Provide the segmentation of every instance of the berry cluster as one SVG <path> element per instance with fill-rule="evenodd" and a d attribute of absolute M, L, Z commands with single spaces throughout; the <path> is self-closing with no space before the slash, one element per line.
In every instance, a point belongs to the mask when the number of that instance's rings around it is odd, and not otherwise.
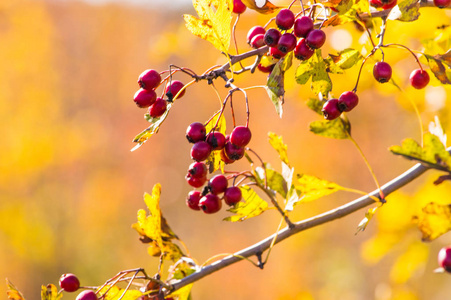
<path fill-rule="evenodd" d="M 63 291 L 68 292 L 73 292 L 77 291 L 80 287 L 80 283 L 78 278 L 76 275 L 69 273 L 62 275 L 59 280 L 59 285 Z M 91 290 L 85 290 L 83 291 L 77 295 L 76 300 L 98 300 L 98 298 L 95 292 Z"/>
<path fill-rule="evenodd" d="M 184 85 L 183 83 L 177 80 L 172 80 L 165 86 L 164 93 L 167 98 L 161 97 L 157 97 L 156 90 L 161 84 L 162 82 L 161 74 L 157 71 L 153 69 L 148 69 L 139 76 L 138 81 L 140 88 L 134 95 L 134 101 L 139 108 L 148 108 L 148 114 L 153 118 L 161 117 L 166 111 L 168 102 L 172 102 L 175 96 L 180 92 L 177 98 L 181 98 L 185 94 Z"/>
<path fill-rule="evenodd" d="M 376 80 L 381 83 L 387 83 L 391 78 L 392 74 L 392 70 L 391 66 L 387 63 L 383 61 L 376 63 L 373 68 L 373 75 Z M 425 70 L 421 69 L 416 69 L 411 72 L 409 80 L 412 86 L 417 89 L 422 89 L 428 85 L 430 78 L 428 74 Z"/>
<path fill-rule="evenodd" d="M 245 147 L 250 141 L 252 136 L 251 132 L 247 126 L 238 126 L 234 128 L 230 135 L 225 136 L 221 133 L 213 130 L 207 134 L 204 124 L 196 122 L 188 126 L 186 133 L 186 137 L 189 142 L 194 144 L 191 149 L 190 153 L 191 157 L 194 161 L 189 167 L 186 177 L 188 184 L 195 188 L 201 188 L 207 181 L 208 170 L 207 166 L 204 162 L 210 155 L 214 151 L 220 151 L 221 158 L 224 163 L 229 164 L 242 158 L 245 152 Z M 221 201 L 220 194 L 224 194 L 223 197 L 225 203 L 231 206 L 237 203 L 241 200 L 241 191 L 237 186 L 228 187 L 228 180 L 224 175 L 220 174 L 211 178 L 203 189 L 202 193 L 196 190 L 190 192 L 187 198 L 187 205 L 194 210 L 198 210 L 202 209 L 205 213 L 215 213 L 221 209 Z"/>
<path fill-rule="evenodd" d="M 323 106 L 322 111 L 325 119 L 329 120 L 333 120 L 339 117 L 342 112 L 348 112 L 358 105 L 359 99 L 356 93 L 352 91 L 347 91 L 342 93 L 338 99 L 334 98 L 334 99 L 327 100 Z"/>

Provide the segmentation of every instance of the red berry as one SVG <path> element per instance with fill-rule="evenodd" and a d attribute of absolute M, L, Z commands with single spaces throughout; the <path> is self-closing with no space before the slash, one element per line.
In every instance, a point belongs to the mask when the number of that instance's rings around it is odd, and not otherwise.
<path fill-rule="evenodd" d="M 138 107 L 143 108 L 145 108 L 151 106 L 156 100 L 157 96 L 155 91 L 153 90 L 148 90 L 141 88 L 135 93 L 134 97 L 134 101 Z"/>
<path fill-rule="evenodd" d="M 244 147 L 240 147 L 235 145 L 230 142 L 226 142 L 224 149 L 224 152 L 226 156 L 229 160 L 235 161 L 241 159 L 244 155 L 245 151 Z"/>
<path fill-rule="evenodd" d="M 383 4 L 382 9 L 386 10 L 389 9 L 393 8 L 397 4 L 397 0 L 391 0 L 387 1 L 385 0 L 381 0 L 382 4 Z"/>
<path fill-rule="evenodd" d="M 320 29 L 312 29 L 308 34 L 306 38 L 306 43 L 310 48 L 315 49 L 321 48 L 324 44 L 326 39 L 326 34 Z"/>
<path fill-rule="evenodd" d="M 267 66 L 263 66 L 261 63 L 257 65 L 258 70 L 259 70 L 264 73 L 271 73 L 274 68 L 275 64 Z"/>
<path fill-rule="evenodd" d="M 352 110 L 358 104 L 359 100 L 358 96 L 353 92 L 352 91 L 349 91 L 342 93 L 338 99 L 338 109 L 342 112 L 348 112 Z"/>
<path fill-rule="evenodd" d="M 73 292 L 78 290 L 80 286 L 80 284 L 79 280 L 74 274 L 68 273 L 62 275 L 59 280 L 59 285 L 64 291 L 69 292 Z"/>
<path fill-rule="evenodd" d="M 341 113 L 338 106 L 338 99 L 329 99 L 323 106 L 322 111 L 325 119 L 329 120 L 333 120 L 339 117 Z"/>
<path fill-rule="evenodd" d="M 450 6 L 451 2 L 451 0 L 434 0 L 433 2 L 436 7 L 443 8 Z"/>
<path fill-rule="evenodd" d="M 86 291 L 82 291 L 76 298 L 76 300 L 98 300 L 97 296 L 94 291 L 90 290 L 84 290 Z"/>
<path fill-rule="evenodd" d="M 208 183 L 208 186 L 212 194 L 216 194 L 217 195 L 223 193 L 226 189 L 228 185 L 228 181 L 226 177 L 224 175 L 220 174 L 211 178 Z"/>
<path fill-rule="evenodd" d="M 219 150 L 223 149 L 226 141 L 225 137 L 222 133 L 218 132 L 211 132 L 213 133 L 209 133 L 206 138 L 206 142 L 212 147 L 212 150 Z"/>
<path fill-rule="evenodd" d="M 237 187 L 236 186 L 232 186 L 232 187 L 227 188 L 224 193 L 224 200 L 227 205 L 232 206 L 239 202 L 241 200 L 242 196 L 241 190 Z"/>
<path fill-rule="evenodd" d="M 310 31 L 314 29 L 314 25 L 313 21 L 310 17 L 306 16 L 302 16 L 302 17 L 296 19 L 294 25 L 294 35 L 297 37 L 306 37 Z"/>
<path fill-rule="evenodd" d="M 291 10 L 287 9 L 281 9 L 277 15 L 275 19 L 275 21 L 278 27 L 282 30 L 287 30 L 291 28 L 293 26 L 295 19 L 294 13 Z"/>
<path fill-rule="evenodd" d="M 295 49 L 297 40 L 295 36 L 291 33 L 284 33 L 280 38 L 277 45 L 278 50 L 285 54 Z"/>
<path fill-rule="evenodd" d="M 200 162 L 193 162 L 189 167 L 187 176 L 191 177 L 200 178 L 206 177 L 208 172 L 207 167 L 204 163 Z"/>
<path fill-rule="evenodd" d="M 234 162 L 235 162 L 235 160 L 228 158 L 225 152 L 225 149 L 224 149 L 220 152 L 221 160 L 226 164 L 230 164 Z"/>
<path fill-rule="evenodd" d="M 383 5 L 381 1 L 379 0 L 369 0 L 369 4 L 374 7 L 377 8 L 381 8 Z"/>
<path fill-rule="evenodd" d="M 151 117 L 156 118 L 160 117 L 166 112 L 167 106 L 167 101 L 162 98 L 157 98 L 155 102 L 149 108 L 148 112 Z"/>
<path fill-rule="evenodd" d="M 441 249 L 438 254 L 438 262 L 440 266 L 446 270 L 446 271 L 451 273 L 451 247 L 445 247 Z"/>
<path fill-rule="evenodd" d="M 206 176 L 200 178 L 187 176 L 185 177 L 189 185 L 195 188 L 198 188 L 203 186 L 207 180 Z"/>
<path fill-rule="evenodd" d="M 374 65 L 373 70 L 373 75 L 376 80 L 381 83 L 385 83 L 389 81 L 390 80 L 392 75 L 392 71 L 391 67 L 388 63 L 381 61 L 383 62 L 378 62 Z"/>
<path fill-rule="evenodd" d="M 315 52 L 314 50 L 307 46 L 306 42 L 304 38 L 300 38 L 302 39 L 299 39 L 297 44 L 294 50 L 294 54 L 297 59 L 302 60 L 306 60 L 310 58 Z"/>
<path fill-rule="evenodd" d="M 266 45 L 271 46 L 269 47 L 274 47 L 277 45 L 278 41 L 282 34 L 281 35 L 280 31 L 274 28 L 271 28 L 265 33 L 264 38 Z"/>
<path fill-rule="evenodd" d="M 161 81 L 161 77 L 159 73 L 155 70 L 151 69 L 149 69 L 144 71 L 144 72 L 140 74 L 138 81 L 139 86 L 144 89 L 150 90 L 154 89 L 158 87 Z"/>
<path fill-rule="evenodd" d="M 235 127 L 230 135 L 230 142 L 235 145 L 239 147 L 243 147 L 247 145 L 250 141 L 252 136 L 250 129 L 246 126 L 239 126 Z"/>
<path fill-rule="evenodd" d="M 196 142 L 205 140 L 206 136 L 206 129 L 204 125 L 202 123 L 198 122 L 193 122 L 195 123 L 190 124 L 187 129 L 186 132 L 186 137 L 190 143 L 196 143 Z"/>
<path fill-rule="evenodd" d="M 244 13 L 247 7 L 243 4 L 241 0 L 234 0 L 233 7 L 233 12 L 237 14 L 241 14 Z"/>
<path fill-rule="evenodd" d="M 256 34 L 252 39 L 250 43 L 251 47 L 255 48 L 256 49 L 261 47 L 265 45 L 264 36 L 264 34 Z"/>
<path fill-rule="evenodd" d="M 248 31 L 247 38 L 247 42 L 250 44 L 253 37 L 254 37 L 259 34 L 263 34 L 263 36 L 266 32 L 266 30 L 261 26 L 254 26 Z"/>
<path fill-rule="evenodd" d="M 203 141 L 199 141 L 194 144 L 191 150 L 191 158 L 194 160 L 199 161 L 203 161 L 207 159 L 211 152 L 211 147 L 207 142 Z"/>
<path fill-rule="evenodd" d="M 275 47 L 270 47 L 269 50 L 269 55 L 270 55 L 276 59 L 279 59 L 285 56 L 287 54 L 282 52 L 277 48 Z"/>
<path fill-rule="evenodd" d="M 410 82 L 413 87 L 417 89 L 422 89 L 427 86 L 430 80 L 430 78 L 428 74 L 425 70 L 417 69 L 416 68 L 410 75 Z"/>
<path fill-rule="evenodd" d="M 203 210 L 204 213 L 210 214 L 218 212 L 221 208 L 222 207 L 222 203 L 217 195 L 209 193 L 200 199 L 199 203 L 199 207 Z"/>
<path fill-rule="evenodd" d="M 199 203 L 199 202 L 201 198 L 201 193 L 198 191 L 194 190 L 190 192 L 189 193 L 187 197 L 186 202 L 186 203 L 188 207 L 194 210 L 200 210 Z"/>
<path fill-rule="evenodd" d="M 166 87 L 165 92 L 165 93 L 168 97 L 168 99 L 172 101 L 177 94 L 184 86 L 184 85 L 181 81 L 175 80 L 174 80 Z M 177 99 L 181 98 L 185 93 L 186 90 L 184 90 L 178 95 Z"/>

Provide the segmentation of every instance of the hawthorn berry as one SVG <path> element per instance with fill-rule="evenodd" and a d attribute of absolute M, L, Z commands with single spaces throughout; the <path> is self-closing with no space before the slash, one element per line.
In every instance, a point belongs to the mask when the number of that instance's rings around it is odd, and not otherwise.
<path fill-rule="evenodd" d="M 265 45 L 264 36 L 264 34 L 256 34 L 252 39 L 250 43 L 250 46 L 256 49 L 257 49 Z"/>
<path fill-rule="evenodd" d="M 417 70 L 412 71 L 409 79 L 412 86 L 417 89 L 422 89 L 427 86 L 430 80 L 430 78 L 428 74 L 425 70 L 419 69 L 415 69 Z"/>
<path fill-rule="evenodd" d="M 446 271 L 450 273 L 451 273 L 451 247 L 448 246 L 441 249 L 438 254 L 438 262 L 440 266 L 441 267 Z"/>
<path fill-rule="evenodd" d="M 433 2 L 436 7 L 441 8 L 445 8 L 449 6 L 450 6 L 451 2 L 451 0 L 434 0 Z"/>
<path fill-rule="evenodd" d="M 64 291 L 69 292 L 74 292 L 78 290 L 80 286 L 80 284 L 79 280 L 74 274 L 70 273 L 66 273 L 61 276 L 59 280 L 59 285 Z"/>
<path fill-rule="evenodd" d="M 383 5 L 381 1 L 379 0 L 369 0 L 369 4 L 374 7 L 377 8 L 381 8 Z"/>
<path fill-rule="evenodd" d="M 269 50 L 269 55 L 270 55 L 276 59 L 279 59 L 285 56 L 287 54 L 282 52 L 276 47 L 270 47 Z"/>
<path fill-rule="evenodd" d="M 257 65 L 258 70 L 259 70 L 264 73 L 271 73 L 274 68 L 275 64 L 269 65 L 270 66 L 265 66 L 260 63 L 260 64 Z"/>
<path fill-rule="evenodd" d="M 241 0 L 234 0 L 233 7 L 233 12 L 237 14 L 241 14 L 245 12 L 247 8 L 242 2 Z"/>
<path fill-rule="evenodd" d="M 197 141 L 193 146 L 190 153 L 193 160 L 199 161 L 203 161 L 207 159 L 210 154 L 212 150 L 210 145 L 207 142 L 203 141 Z"/>
<path fill-rule="evenodd" d="M 155 102 L 150 106 L 148 112 L 151 117 L 156 118 L 160 117 L 166 112 L 167 108 L 167 101 L 162 98 L 157 98 Z"/>
<path fill-rule="evenodd" d="M 302 39 L 299 39 L 296 46 L 294 50 L 294 54 L 297 59 L 302 60 L 306 60 L 310 58 L 315 52 L 314 50 L 307 46 L 306 42 L 304 38 L 300 38 Z"/>
<path fill-rule="evenodd" d="M 190 192 L 189 191 L 186 201 L 186 203 L 188 207 L 194 210 L 200 210 L 199 203 L 199 202 L 201 198 L 202 197 L 200 192 L 195 190 L 194 190 Z"/>
<path fill-rule="evenodd" d="M 161 81 L 161 75 L 156 70 L 152 69 L 148 69 L 141 73 L 138 79 L 138 83 L 140 87 L 147 90 L 151 90 L 157 88 L 159 85 Z"/>
<path fill-rule="evenodd" d="M 227 205 L 232 206 L 239 202 L 241 200 L 242 196 L 241 190 L 237 187 L 236 186 L 232 186 L 232 187 L 227 188 L 224 193 L 224 200 Z"/>
<path fill-rule="evenodd" d="M 209 193 L 200 199 L 199 203 L 199 207 L 201 208 L 204 213 L 210 214 L 218 212 L 221 208 L 222 207 L 222 203 L 217 195 Z"/>
<path fill-rule="evenodd" d="M 389 9 L 390 9 L 397 5 L 397 0 L 391 0 L 385 1 L 387 0 L 381 0 L 381 1 L 383 5 L 382 4 L 382 9 L 386 10 Z"/>
<path fill-rule="evenodd" d="M 205 140 L 206 136 L 206 129 L 204 125 L 202 123 L 198 122 L 193 122 L 195 123 L 190 124 L 187 129 L 186 132 L 186 137 L 190 143 L 196 143 L 196 142 Z"/>
<path fill-rule="evenodd" d="M 392 75 L 392 71 L 391 66 L 387 63 L 382 61 L 376 63 L 373 68 L 373 75 L 376 80 L 381 83 L 385 83 L 389 81 L 390 80 Z"/>
<path fill-rule="evenodd" d="M 192 177 L 201 178 L 206 177 L 208 172 L 206 164 L 202 162 L 193 162 L 189 167 L 187 176 Z"/>
<path fill-rule="evenodd" d="M 224 152 L 226 156 L 229 160 L 235 161 L 241 159 L 244 155 L 245 151 L 244 147 L 240 147 L 235 145 L 229 141 L 230 142 L 226 142 L 224 149 Z"/>
<path fill-rule="evenodd" d="M 76 300 L 98 300 L 98 298 L 95 292 L 91 290 L 86 290 L 77 295 Z"/>
<path fill-rule="evenodd" d="M 232 131 L 230 135 L 230 142 L 235 145 L 239 147 L 243 147 L 247 145 L 250 141 L 252 136 L 250 129 L 246 126 L 236 126 Z"/>
<path fill-rule="evenodd" d="M 275 21 L 278 27 L 282 30 L 286 30 L 290 29 L 293 25 L 295 20 L 295 16 L 293 12 L 291 10 L 287 9 L 281 9 L 275 18 Z"/>
<path fill-rule="evenodd" d="M 294 29 L 293 31 L 295 36 L 299 38 L 300 37 L 306 37 L 310 31 L 314 29 L 314 25 L 313 21 L 310 17 L 306 16 L 302 16 L 298 18 L 297 18 L 294 23 Z"/>
<path fill-rule="evenodd" d="M 156 100 L 157 96 L 155 91 L 153 90 L 148 90 L 141 88 L 135 93 L 134 97 L 134 101 L 137 106 L 141 108 L 145 108 L 151 106 Z"/>
<path fill-rule="evenodd" d="M 338 109 L 342 112 L 348 112 L 352 110 L 358 104 L 359 100 L 358 95 L 351 91 L 347 91 L 343 93 L 342 93 L 338 99 Z"/>
<path fill-rule="evenodd" d="M 195 188 L 198 188 L 203 186 L 207 180 L 206 176 L 204 177 L 199 178 L 197 177 L 187 176 L 185 177 L 189 185 Z"/>
<path fill-rule="evenodd" d="M 211 193 L 217 195 L 222 193 L 226 190 L 228 186 L 228 182 L 227 178 L 223 175 L 222 174 L 218 174 L 210 179 L 208 183 L 208 186 Z"/>
<path fill-rule="evenodd" d="M 267 46 L 268 45 L 270 47 L 276 47 L 277 43 L 281 36 L 282 35 L 280 31 L 275 28 L 271 28 L 265 33 L 264 38 L 264 40 Z"/>
<path fill-rule="evenodd" d="M 177 94 L 184 86 L 184 85 L 181 81 L 177 80 L 173 80 L 167 87 L 166 86 L 165 93 L 170 101 L 172 101 Z M 178 95 L 177 99 L 182 98 L 180 97 L 184 96 L 186 90 L 184 90 Z"/>
<path fill-rule="evenodd" d="M 338 103 L 338 99 L 329 99 L 323 106 L 322 111 L 325 119 L 329 120 L 333 120 L 337 118 L 341 115 L 341 111 L 339 110 Z"/>
<path fill-rule="evenodd" d="M 312 29 L 307 35 L 306 39 L 306 43 L 310 48 L 315 49 L 321 48 L 324 44 L 326 39 L 326 34 L 320 29 Z"/>
<path fill-rule="evenodd" d="M 206 138 L 206 142 L 212 147 L 212 150 L 219 150 L 223 149 L 226 142 L 225 136 L 222 133 L 218 132 L 212 132 L 208 134 Z"/>
<path fill-rule="evenodd" d="M 235 160 L 228 158 L 226 154 L 225 149 L 223 149 L 222 151 L 221 149 L 220 156 L 222 161 L 226 164 L 230 164 L 234 162 L 235 162 Z"/>
<path fill-rule="evenodd" d="M 250 44 L 253 38 L 254 37 L 259 34 L 261 34 L 265 35 L 266 31 L 262 26 L 254 26 L 248 31 L 247 38 L 247 43 Z"/>
<path fill-rule="evenodd" d="M 295 36 L 291 33 L 284 33 L 280 38 L 278 42 L 277 47 L 279 51 L 286 54 L 286 53 L 290 52 L 295 49 L 297 40 Z"/>

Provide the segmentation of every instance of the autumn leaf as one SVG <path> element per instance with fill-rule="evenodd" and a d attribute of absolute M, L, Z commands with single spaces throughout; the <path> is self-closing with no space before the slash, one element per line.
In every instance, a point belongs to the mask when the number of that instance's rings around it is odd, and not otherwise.
<path fill-rule="evenodd" d="M 59 294 L 56 286 L 52 284 L 48 284 L 47 286 L 42 285 L 41 288 L 41 300 L 58 300 L 64 295 L 61 293 Z"/>
<path fill-rule="evenodd" d="M 7 279 L 6 280 L 7 289 L 6 293 L 9 300 L 25 300 L 25 299 L 21 292 Z"/>
<path fill-rule="evenodd" d="M 289 165 L 289 163 L 287 153 L 287 146 L 283 141 L 282 137 L 272 132 L 268 132 L 269 141 L 270 145 L 277 151 L 281 160 L 282 161 L 288 165 Z"/>
<path fill-rule="evenodd" d="M 423 243 L 417 241 L 411 244 L 410 244 L 407 250 L 397 258 L 391 269 L 390 273 L 390 277 L 391 281 L 397 284 L 404 284 L 411 278 L 419 271 L 422 272 L 428 260 L 429 256 L 429 250 L 428 246 Z"/>
<path fill-rule="evenodd" d="M 233 207 L 227 210 L 230 212 L 235 213 L 235 215 L 228 217 L 223 220 L 228 221 L 235 222 L 239 221 L 243 221 L 249 218 L 254 217 L 259 215 L 268 209 L 268 205 L 266 201 L 265 201 L 260 197 L 257 194 L 253 189 L 248 186 L 241 186 L 240 189 L 242 193 L 242 200 Z"/>
<path fill-rule="evenodd" d="M 348 139 L 350 136 L 350 124 L 348 120 L 342 118 L 338 118 L 331 121 L 325 120 L 320 120 L 314 121 L 310 123 L 310 131 L 318 135 L 331 138 L 338 139 Z"/>
<path fill-rule="evenodd" d="M 367 209 L 369 210 L 365 213 L 365 216 L 359 224 L 357 228 L 357 230 L 355 234 L 357 234 L 362 231 L 363 232 L 366 228 L 369 223 L 373 217 L 378 207 L 374 207 L 374 208 Z"/>
<path fill-rule="evenodd" d="M 341 51 L 336 55 L 333 54 L 329 54 L 329 58 L 334 64 L 336 66 L 342 70 L 348 69 L 352 67 L 358 63 L 363 57 L 358 50 L 352 49 L 353 48 L 348 48 Z M 328 59 L 325 59 L 326 63 L 328 63 Z"/>
<path fill-rule="evenodd" d="M 217 49 L 224 53 L 228 53 L 231 37 L 231 25 L 233 5 L 233 0 L 218 0 L 213 2 L 212 0 L 193 0 L 193 5 L 198 15 L 198 18 L 188 14 L 183 15 L 185 20 L 187 29 L 197 36 L 212 43 Z M 214 3 L 216 7 L 214 10 Z"/>
<path fill-rule="evenodd" d="M 222 133 L 225 137 L 226 129 L 226 121 L 224 115 L 218 111 L 210 119 L 206 125 L 206 130 L 207 134 L 213 131 Z M 211 153 L 205 162 L 208 167 L 209 165 L 209 172 L 212 173 L 220 169 L 224 173 L 224 167 L 225 163 L 221 158 L 221 151 L 211 151 Z M 218 120 L 219 117 L 219 122 Z"/>
<path fill-rule="evenodd" d="M 323 27 L 340 25 L 351 22 L 359 21 L 358 14 L 363 13 L 370 13 L 369 5 L 369 1 L 359 0 L 344 0 L 339 3 L 336 7 L 339 13 L 331 17 L 323 23 Z"/>
<path fill-rule="evenodd" d="M 274 12 L 279 9 L 281 8 L 277 6 L 276 6 L 268 0 L 261 0 L 257 2 L 256 0 L 242 0 L 243 3 L 249 8 L 255 10 L 260 13 L 263 14 L 270 14 Z"/>
<path fill-rule="evenodd" d="M 451 84 L 451 50 L 449 50 L 449 51 L 442 55 L 437 55 L 433 56 L 425 54 L 425 56 L 427 59 L 429 66 L 431 70 L 439 81 L 444 84 Z"/>
<path fill-rule="evenodd" d="M 324 60 L 321 55 L 321 50 L 317 49 L 315 54 L 308 60 L 301 63 L 298 67 L 296 71 L 295 77 L 297 84 L 306 84 L 311 77 L 311 89 L 314 94 L 317 95 L 321 93 L 323 96 L 327 96 L 332 89 L 332 83 L 330 78 L 327 72 L 327 66 Z"/>
<path fill-rule="evenodd" d="M 344 188 L 337 184 L 336 183 L 321 179 L 311 175 L 301 174 L 297 176 L 297 180 L 294 184 L 297 191 L 300 195 L 300 201 L 305 202 L 313 201 L 317 199 L 333 193 Z"/>
<path fill-rule="evenodd" d="M 423 206 L 421 213 L 413 219 L 417 222 L 418 229 L 422 232 L 422 241 L 431 241 L 446 233 L 451 230 L 451 205 L 442 205 L 432 202 L 431 202 L 424 207 Z"/>
<path fill-rule="evenodd" d="M 324 102 L 320 100 L 317 98 L 310 98 L 306 101 L 306 105 L 312 110 L 318 114 L 322 116 L 323 116 L 322 109 Z"/>
<path fill-rule="evenodd" d="M 420 8 L 420 4 L 418 0 L 405 0 L 400 2 L 394 7 L 393 7 L 389 14 L 387 18 L 390 20 L 397 20 L 401 21 L 408 22 L 414 21 L 418 19 L 420 15 L 419 8 Z"/>
<path fill-rule="evenodd" d="M 143 295 L 144 294 L 140 291 L 135 289 L 129 289 L 127 290 L 120 288 L 117 286 L 105 285 L 98 293 L 98 295 L 103 295 L 103 299 L 106 300 L 119 300 L 117 299 L 126 300 L 133 300 L 137 299 Z"/>
<path fill-rule="evenodd" d="M 267 81 L 266 90 L 269 96 L 275 107 L 276 111 L 280 118 L 282 117 L 283 111 L 284 96 L 285 92 L 284 87 L 284 73 L 291 67 L 293 54 L 291 53 L 286 56 L 278 61 L 274 67 Z"/>
<path fill-rule="evenodd" d="M 269 189 L 280 194 L 284 198 L 286 197 L 287 189 L 287 183 L 282 174 L 274 170 L 269 164 L 265 164 L 264 167 L 257 167 L 255 170 L 255 174 L 258 181 L 261 186 L 267 185 Z"/>

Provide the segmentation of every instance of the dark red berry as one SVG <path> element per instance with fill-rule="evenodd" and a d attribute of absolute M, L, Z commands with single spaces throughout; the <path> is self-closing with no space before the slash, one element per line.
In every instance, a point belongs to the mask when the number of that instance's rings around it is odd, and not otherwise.
<path fill-rule="evenodd" d="M 391 67 L 388 63 L 381 61 L 383 62 L 378 62 L 374 65 L 373 70 L 373 75 L 376 80 L 381 83 L 385 83 L 389 81 L 390 80 L 392 75 L 392 71 Z"/>
<path fill-rule="evenodd" d="M 185 177 L 189 185 L 195 188 L 198 188 L 203 186 L 207 180 L 206 176 L 201 178 L 193 177 L 185 176 L 187 177 Z"/>
<path fill-rule="evenodd" d="M 359 100 L 358 95 L 351 91 L 347 91 L 343 93 L 342 93 L 338 99 L 338 107 L 341 112 L 348 112 L 352 110 L 358 104 Z"/>
<path fill-rule="evenodd" d="M 441 249 L 438 254 L 438 262 L 440 266 L 448 272 L 451 273 L 451 247 L 445 247 Z"/>
<path fill-rule="evenodd" d="M 383 3 L 379 0 L 369 0 L 369 4 L 374 7 L 376 8 L 380 8 L 385 4 L 381 4 Z"/>
<path fill-rule="evenodd" d="M 324 44 L 326 39 L 326 34 L 320 29 L 312 29 L 308 34 L 306 38 L 306 43 L 310 48 L 315 49 L 321 48 Z"/>
<path fill-rule="evenodd" d="M 181 81 L 175 80 L 174 80 L 166 87 L 165 92 L 166 96 L 167 95 L 169 100 L 173 100 L 174 98 L 177 94 L 184 86 L 184 85 Z M 177 99 L 182 97 L 185 93 L 186 90 L 184 90 L 178 95 Z"/>
<path fill-rule="evenodd" d="M 234 186 L 227 188 L 224 193 L 224 200 L 227 205 L 232 206 L 239 202 L 242 198 L 242 194 L 240 189 L 238 187 Z"/>
<path fill-rule="evenodd" d="M 291 10 L 287 9 L 281 9 L 277 15 L 275 19 L 275 21 L 278 27 L 282 30 L 287 30 L 291 28 L 293 26 L 295 19 L 294 13 Z"/>
<path fill-rule="evenodd" d="M 264 73 L 271 73 L 274 68 L 275 64 L 269 65 L 270 66 L 265 66 L 260 63 L 260 64 L 257 65 L 258 70 L 259 70 Z"/>
<path fill-rule="evenodd" d="M 233 7 L 233 12 L 237 14 L 241 14 L 244 13 L 247 7 L 243 4 L 241 0 L 234 0 Z"/>
<path fill-rule="evenodd" d="M 222 133 L 218 132 L 211 132 L 213 133 L 209 133 L 206 138 L 206 142 L 209 143 L 212 148 L 212 150 L 219 150 L 223 149 L 226 141 L 225 137 Z"/>
<path fill-rule="evenodd" d="M 307 46 L 306 42 L 304 38 L 300 38 L 302 39 L 299 39 L 297 44 L 294 50 L 294 54 L 297 59 L 302 60 L 306 60 L 310 58 L 315 52 L 314 50 Z"/>
<path fill-rule="evenodd" d="M 98 300 L 97 296 L 94 291 L 90 290 L 84 290 L 86 291 L 82 291 L 76 298 L 76 300 Z"/>
<path fill-rule="evenodd" d="M 234 162 L 235 162 L 235 160 L 228 158 L 225 152 L 225 149 L 224 149 L 220 152 L 221 160 L 226 164 L 230 164 Z"/>
<path fill-rule="evenodd" d="M 386 10 L 389 9 L 390 9 L 397 5 L 397 0 L 388 0 L 390 1 L 381 0 L 382 4 L 383 4 L 382 9 Z"/>
<path fill-rule="evenodd" d="M 261 47 L 264 46 L 265 46 L 264 35 L 265 34 L 257 34 L 257 35 L 253 37 L 250 43 L 251 47 L 256 48 L 256 49 Z"/>
<path fill-rule="evenodd" d="M 263 34 L 263 36 L 266 32 L 266 30 L 261 26 L 254 26 L 248 31 L 247 38 L 247 42 L 250 44 L 253 37 L 254 37 L 259 34 Z"/>
<path fill-rule="evenodd" d="M 271 28 L 265 33 L 264 38 L 265 44 L 271 47 L 276 47 L 277 43 L 281 36 L 282 35 L 280 31 L 274 28 Z"/>
<path fill-rule="evenodd" d="M 197 141 L 193 146 L 191 150 L 191 158 L 194 160 L 199 161 L 203 161 L 207 159 L 211 152 L 211 147 L 207 142 L 203 141 Z"/>
<path fill-rule="evenodd" d="M 204 125 L 202 123 L 198 122 L 193 122 L 195 123 L 190 124 L 187 129 L 186 132 L 186 137 L 190 143 L 196 143 L 196 142 L 205 140 L 206 136 L 206 129 Z"/>
<path fill-rule="evenodd" d="M 198 191 L 194 190 L 190 192 L 189 193 L 187 197 L 186 202 L 186 203 L 188 207 L 194 210 L 200 210 L 199 203 L 199 202 L 201 198 L 201 193 Z"/>
<path fill-rule="evenodd" d="M 149 69 L 140 74 L 138 81 L 138 83 L 140 87 L 145 89 L 150 90 L 154 89 L 158 87 L 161 81 L 161 77 L 159 73 L 155 70 L 151 69 Z"/>
<path fill-rule="evenodd" d="M 240 147 L 233 144 L 230 141 L 225 143 L 224 152 L 227 158 L 234 161 L 241 159 L 244 155 L 245 151 L 244 147 Z"/>
<path fill-rule="evenodd" d="M 148 90 L 141 88 L 135 93 L 134 97 L 134 101 L 138 107 L 143 108 L 149 107 L 151 105 L 156 101 L 157 96 L 155 91 L 153 90 Z"/>
<path fill-rule="evenodd" d="M 250 141 L 252 136 L 250 129 L 246 126 L 238 126 L 233 129 L 233 130 L 230 135 L 230 142 L 235 145 L 239 147 L 243 147 L 247 145 Z"/>
<path fill-rule="evenodd" d="M 62 275 L 59 280 L 59 285 L 64 291 L 69 292 L 73 292 L 78 290 L 80 286 L 80 284 L 79 280 L 74 274 L 68 273 Z"/>
<path fill-rule="evenodd" d="M 227 178 L 223 175 L 222 174 L 218 174 L 210 179 L 208 183 L 208 186 L 212 194 L 216 194 L 216 195 L 220 194 L 224 192 L 228 186 L 228 182 Z"/>
<path fill-rule="evenodd" d="M 338 99 L 329 99 L 323 106 L 322 111 L 325 119 L 329 120 L 333 120 L 339 117 L 341 113 L 338 106 Z"/>
<path fill-rule="evenodd" d="M 291 33 L 284 33 L 280 38 L 277 45 L 278 50 L 285 54 L 295 49 L 297 40 L 295 36 Z"/>
<path fill-rule="evenodd" d="M 294 23 L 294 35 L 297 37 L 306 37 L 310 31 L 314 29 L 314 25 L 313 21 L 310 17 L 306 16 L 302 16 L 298 18 L 297 18 Z"/>
<path fill-rule="evenodd" d="M 435 6 L 441 8 L 445 8 L 449 6 L 450 6 L 451 2 L 451 0 L 434 0 L 433 2 Z"/>
<path fill-rule="evenodd" d="M 412 71 L 409 79 L 412 86 L 417 89 L 422 89 L 427 86 L 430 80 L 430 78 L 428 74 L 425 70 L 417 69 L 413 71 Z"/>
<path fill-rule="evenodd" d="M 208 172 L 207 167 L 204 163 L 200 162 L 193 162 L 189 167 L 187 176 L 191 177 L 200 178 L 206 177 Z"/>
<path fill-rule="evenodd" d="M 269 50 L 269 55 L 270 55 L 276 59 L 279 59 L 285 56 L 287 54 L 282 52 L 277 48 L 275 47 L 270 47 Z"/>
<path fill-rule="evenodd" d="M 218 212 L 221 208 L 222 207 L 222 203 L 217 195 L 209 193 L 200 199 L 199 203 L 199 207 L 204 211 L 202 212 L 209 214 Z"/>
<path fill-rule="evenodd" d="M 162 98 L 157 98 L 155 102 L 149 108 L 148 112 L 151 117 L 156 118 L 160 117 L 161 116 L 166 112 L 167 106 L 167 101 Z"/>

